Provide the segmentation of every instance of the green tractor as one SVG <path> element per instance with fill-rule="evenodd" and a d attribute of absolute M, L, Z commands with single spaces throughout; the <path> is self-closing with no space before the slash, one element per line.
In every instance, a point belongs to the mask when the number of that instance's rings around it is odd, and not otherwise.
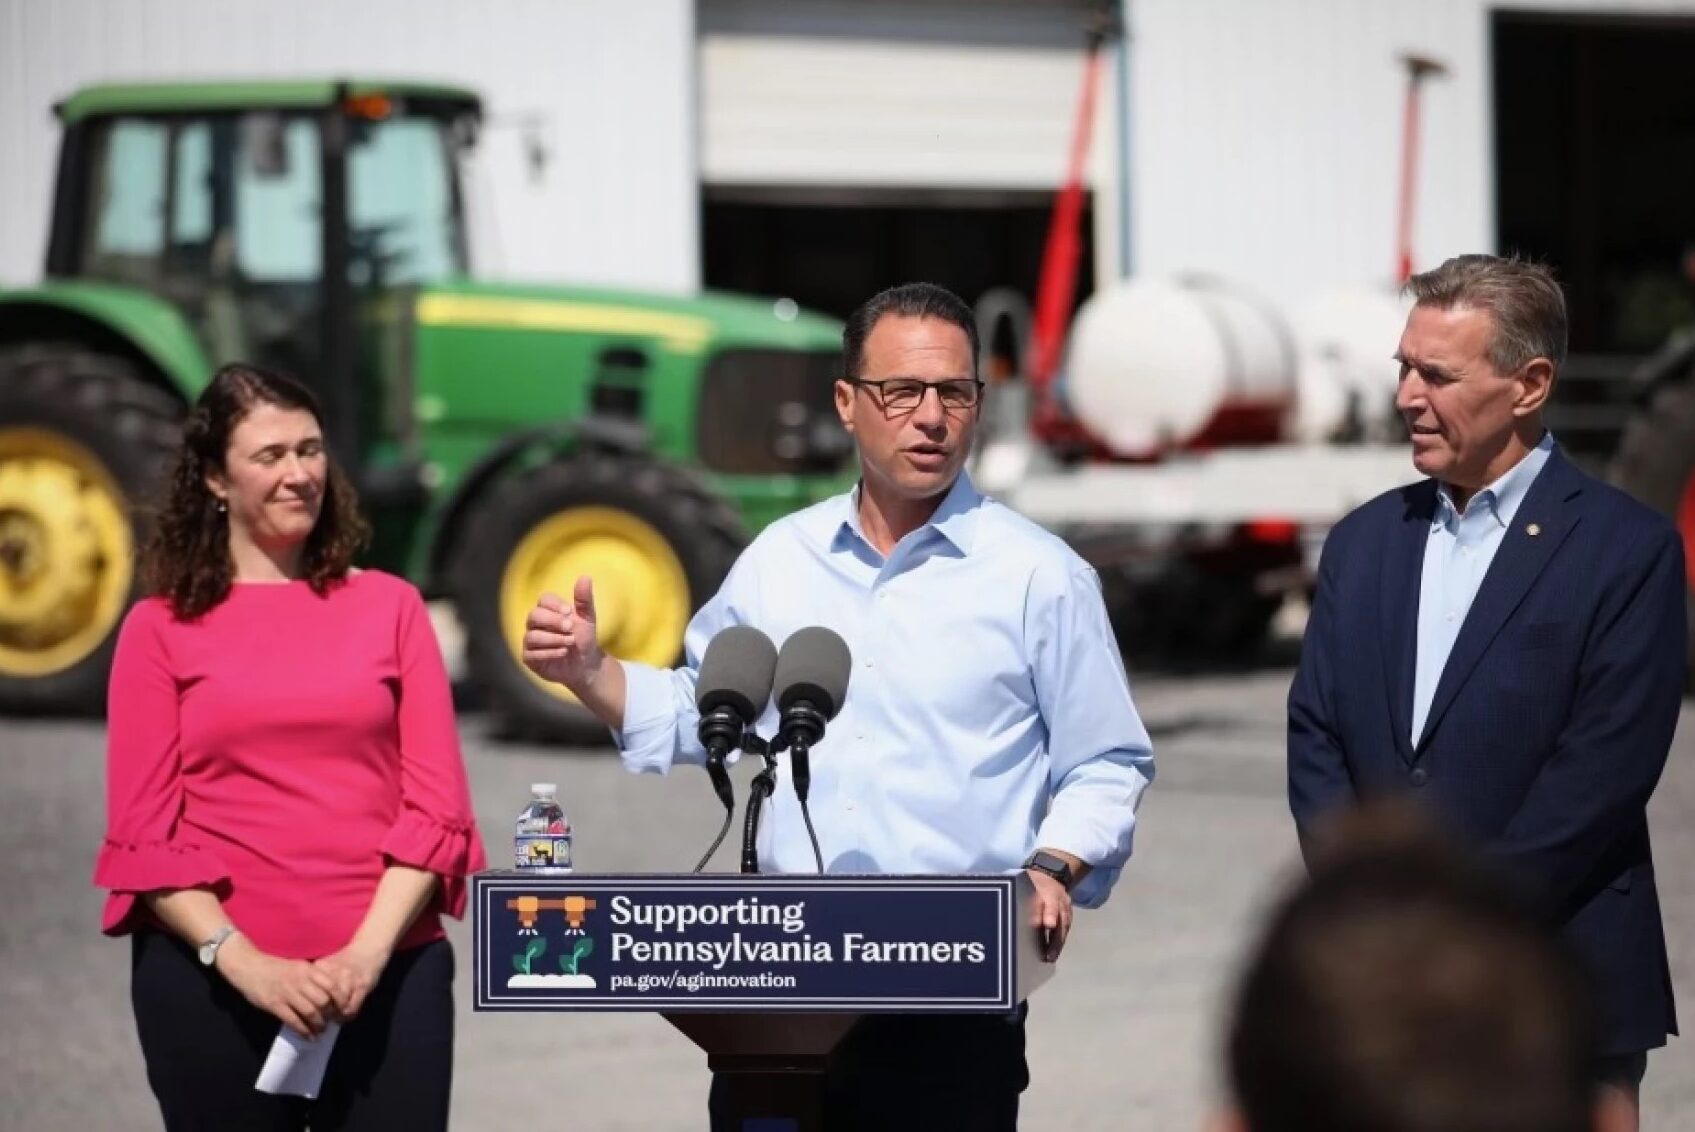
<path fill-rule="evenodd" d="M 472 281 L 460 173 L 481 121 L 475 94 L 434 84 L 322 82 L 104 86 L 80 91 L 56 107 L 64 132 L 44 284 L 0 294 L 0 712 L 66 712 L 99 708 L 117 627 L 136 590 L 135 551 L 182 414 L 218 364 L 240 359 L 301 377 L 323 398 L 331 447 L 354 478 L 376 531 L 368 561 L 453 602 L 465 634 L 470 675 L 505 733 L 582 739 L 597 732 L 581 708 L 518 663 L 524 615 L 544 589 L 566 594 L 579 573 L 593 574 L 607 645 L 615 654 L 666 665 L 677 659 L 687 618 L 716 588 L 751 531 L 842 487 L 851 448 L 830 407 L 840 325 L 785 303 L 711 294 L 691 299 Z"/>

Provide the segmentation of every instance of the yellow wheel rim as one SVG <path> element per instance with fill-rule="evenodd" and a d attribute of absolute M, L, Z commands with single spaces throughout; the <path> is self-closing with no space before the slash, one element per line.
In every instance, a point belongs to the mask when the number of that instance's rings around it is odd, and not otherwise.
<path fill-rule="evenodd" d="M 36 428 L 0 427 L 0 677 L 39 678 L 72 668 L 99 648 L 124 612 L 132 585 L 134 545 L 123 494 L 102 463 L 89 450 L 59 434 Z"/>
<path fill-rule="evenodd" d="M 689 586 L 682 564 L 669 543 L 654 527 L 626 512 L 608 507 L 579 507 L 556 513 L 535 526 L 516 546 L 503 572 L 500 590 L 501 623 L 515 662 L 521 654 L 526 619 L 542 592 L 553 592 L 569 603 L 578 576 L 592 577 L 600 645 L 612 656 L 662 666 L 671 664 L 678 655 L 691 610 Z M 563 699 L 575 702 L 569 692 L 531 676 L 538 686 Z"/>

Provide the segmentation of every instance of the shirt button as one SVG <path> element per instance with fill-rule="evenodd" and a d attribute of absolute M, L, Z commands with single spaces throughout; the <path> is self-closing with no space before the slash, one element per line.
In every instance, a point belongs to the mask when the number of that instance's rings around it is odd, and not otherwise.
<path fill-rule="evenodd" d="M 868 657 L 865 661 L 865 667 L 869 668 L 874 667 L 874 661 Z M 1450 617 L 1451 620 L 1451 614 Z"/>
<path fill-rule="evenodd" d="M 1446 620 L 1450 622 L 1454 621 L 1457 615 L 1453 612 L 1446 613 Z"/>
<path fill-rule="evenodd" d="M 1422 787 L 1428 782 L 1428 772 L 1422 767 L 1417 767 L 1412 770 L 1409 777 L 1410 783 L 1415 787 Z"/>

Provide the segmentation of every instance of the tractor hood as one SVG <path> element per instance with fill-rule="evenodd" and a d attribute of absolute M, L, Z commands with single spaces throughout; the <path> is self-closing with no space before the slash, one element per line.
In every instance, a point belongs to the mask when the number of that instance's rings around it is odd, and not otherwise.
<path fill-rule="evenodd" d="M 669 353 L 700 354 L 729 347 L 814 351 L 839 349 L 841 325 L 834 319 L 798 309 L 792 301 L 761 299 L 710 292 L 684 298 L 645 293 L 539 285 L 460 282 L 426 287 L 418 295 L 415 316 L 419 327 L 478 329 L 520 333 L 550 332 L 653 343 Z"/>
<path fill-rule="evenodd" d="M 611 291 L 458 282 L 420 289 L 410 307 L 411 335 L 404 334 L 405 321 L 390 324 L 406 346 L 382 354 L 394 359 L 387 387 L 410 392 L 419 422 L 445 441 L 473 447 L 510 433 L 590 418 L 631 423 L 658 456 L 717 475 L 745 477 L 779 485 L 788 477 L 836 477 L 852 450 L 833 405 L 834 380 L 840 371 L 840 323 L 796 308 L 793 303 L 713 294 L 678 298 Z"/>

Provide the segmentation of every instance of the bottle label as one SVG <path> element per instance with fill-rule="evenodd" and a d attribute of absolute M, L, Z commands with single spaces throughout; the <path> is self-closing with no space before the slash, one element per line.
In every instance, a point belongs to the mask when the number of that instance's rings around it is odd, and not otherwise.
<path fill-rule="evenodd" d="M 536 834 L 520 834 L 515 837 L 515 868 L 522 870 L 535 870 L 546 869 L 565 870 L 571 868 L 571 835 L 567 833 L 540 833 Z"/>

